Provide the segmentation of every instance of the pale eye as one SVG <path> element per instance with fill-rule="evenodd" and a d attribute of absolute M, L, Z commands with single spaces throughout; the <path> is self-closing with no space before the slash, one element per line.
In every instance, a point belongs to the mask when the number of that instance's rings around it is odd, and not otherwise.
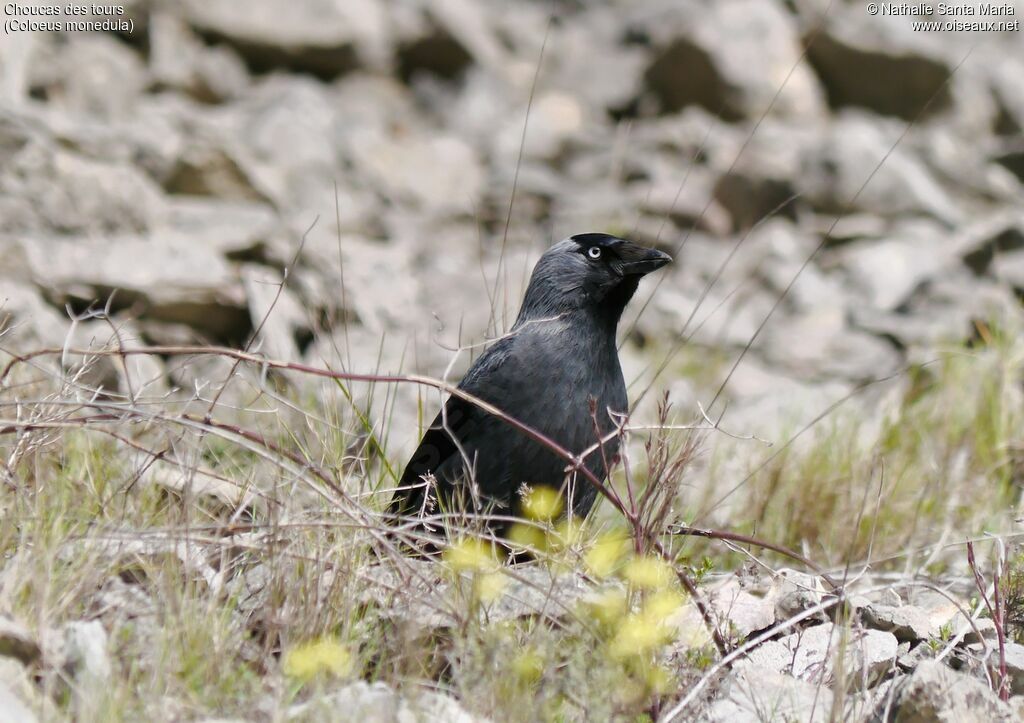
<path fill-rule="evenodd" d="M 597 246 L 588 248 L 587 254 L 590 259 L 596 260 L 601 258 L 602 254 L 602 250 Z"/>

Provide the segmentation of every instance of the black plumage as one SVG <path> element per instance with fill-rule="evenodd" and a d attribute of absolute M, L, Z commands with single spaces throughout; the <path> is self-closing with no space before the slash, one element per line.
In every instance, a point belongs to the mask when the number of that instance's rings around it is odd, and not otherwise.
<path fill-rule="evenodd" d="M 579 234 L 557 243 L 542 256 L 535 267 L 513 330 L 492 344 L 474 363 L 458 387 L 490 404 L 577 454 L 597 441 L 590 400 L 596 401 L 596 419 L 602 435 L 615 428 L 610 412 L 625 413 L 629 406 L 616 346 L 616 327 L 642 276 L 670 262 L 668 255 L 607 234 Z M 406 467 L 389 509 L 394 514 L 428 516 L 449 512 L 489 512 L 496 515 L 517 515 L 522 486 L 547 486 L 565 493 L 570 483 L 569 508 L 574 516 L 587 515 L 598 492 L 580 476 L 574 483 L 565 476 L 566 461 L 503 420 L 456 396 L 451 396 L 426 433 Z M 607 476 L 604 459 L 611 461 L 618 450 L 615 438 L 599 453 L 590 454 L 585 465 L 601 480 Z M 500 533 L 507 525 L 493 524 L 490 528 Z"/>

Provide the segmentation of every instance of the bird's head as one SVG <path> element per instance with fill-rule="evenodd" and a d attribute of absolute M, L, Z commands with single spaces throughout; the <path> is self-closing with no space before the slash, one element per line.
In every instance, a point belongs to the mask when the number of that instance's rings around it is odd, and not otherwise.
<path fill-rule="evenodd" d="M 520 321 L 541 318 L 579 310 L 591 312 L 615 325 L 644 275 L 664 266 L 672 260 L 669 255 L 658 250 L 641 246 L 628 240 L 602 233 L 585 233 L 572 236 L 555 244 L 543 255 L 534 268 L 519 317 Z"/>

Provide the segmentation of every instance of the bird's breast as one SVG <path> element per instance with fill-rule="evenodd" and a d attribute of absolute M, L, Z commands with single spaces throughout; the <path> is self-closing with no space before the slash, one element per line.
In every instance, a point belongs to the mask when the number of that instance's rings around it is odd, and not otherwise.
<path fill-rule="evenodd" d="M 565 325 L 556 331 L 550 329 L 543 333 L 534 333 L 524 336 L 515 356 L 529 371 L 520 378 L 526 380 L 521 392 L 528 401 L 523 410 L 530 418 L 521 420 L 573 449 L 589 446 L 597 435 L 594 426 L 595 418 L 603 433 L 613 426 L 608 411 L 625 412 L 628 405 L 623 377 L 613 338 L 608 340 Z M 595 415 L 591 415 L 591 399 L 595 402 Z"/>

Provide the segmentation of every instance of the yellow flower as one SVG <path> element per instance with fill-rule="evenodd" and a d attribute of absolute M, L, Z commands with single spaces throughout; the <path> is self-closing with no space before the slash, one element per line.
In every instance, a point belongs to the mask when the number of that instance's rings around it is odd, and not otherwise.
<path fill-rule="evenodd" d="M 465 538 L 454 543 L 443 552 L 442 559 L 456 572 L 491 570 L 497 567 L 497 555 L 493 545 L 476 538 Z"/>
<path fill-rule="evenodd" d="M 529 490 L 522 498 L 522 509 L 525 516 L 529 519 L 536 521 L 549 521 L 561 514 L 563 507 L 563 499 L 559 492 L 547 486 L 539 486 Z"/>
<path fill-rule="evenodd" d="M 671 637 L 671 629 L 659 622 L 653 621 L 642 614 L 634 614 L 628 616 L 623 620 L 610 644 L 610 651 L 613 657 L 621 659 L 636 655 L 642 655 L 670 641 Z"/>
<path fill-rule="evenodd" d="M 660 558 L 644 556 L 646 557 L 635 557 L 626 564 L 623 570 L 623 577 L 636 587 L 647 589 L 658 589 L 668 586 L 675 578 L 674 570 L 667 562 Z"/>
<path fill-rule="evenodd" d="M 514 659 L 511 666 L 514 673 L 522 682 L 529 683 L 535 682 L 541 678 L 544 668 L 544 660 L 535 650 L 525 650 Z"/>
<path fill-rule="evenodd" d="M 508 538 L 513 546 L 520 547 L 540 552 L 547 550 L 547 536 L 544 531 L 531 524 L 521 523 L 515 523 L 509 531 Z"/>
<path fill-rule="evenodd" d="M 607 624 L 614 624 L 620 621 L 626 612 L 628 603 L 625 590 L 611 588 L 604 590 L 588 600 L 588 604 L 594 616 L 601 622 Z"/>
<path fill-rule="evenodd" d="M 660 666 L 653 665 L 643 671 L 645 682 L 649 689 L 656 694 L 661 695 L 666 695 L 673 692 L 676 688 L 676 683 L 671 672 Z"/>
<path fill-rule="evenodd" d="M 628 551 L 629 539 L 621 533 L 610 533 L 601 536 L 584 556 L 584 561 L 589 571 L 597 577 L 606 577 L 614 572 Z"/>
<path fill-rule="evenodd" d="M 686 598 L 679 593 L 672 590 L 661 590 L 649 596 L 642 609 L 642 615 L 651 622 L 663 623 L 668 617 L 674 613 L 686 602 Z"/>
<path fill-rule="evenodd" d="M 611 654 L 615 657 L 621 659 L 637 655 L 642 655 L 670 642 L 673 638 L 674 630 L 668 619 L 685 603 L 685 598 L 679 593 L 669 590 L 662 590 L 649 596 L 639 611 L 624 617 L 620 615 L 617 619 L 621 621 L 610 643 Z"/>
<path fill-rule="evenodd" d="M 352 665 L 351 654 L 346 647 L 334 640 L 325 639 L 302 644 L 292 649 L 284 656 L 283 669 L 287 676 L 303 680 L 307 680 L 321 673 L 326 673 L 339 677 L 343 677 L 351 671 Z"/>
<path fill-rule="evenodd" d="M 582 521 L 577 518 L 572 518 L 561 521 L 555 528 L 555 536 L 558 544 L 565 549 L 576 545 L 583 541 L 585 529 Z"/>
<path fill-rule="evenodd" d="M 491 602 L 499 598 L 507 585 L 507 578 L 500 572 L 479 573 L 474 579 L 473 584 L 473 593 L 476 599 L 485 602 Z"/>

